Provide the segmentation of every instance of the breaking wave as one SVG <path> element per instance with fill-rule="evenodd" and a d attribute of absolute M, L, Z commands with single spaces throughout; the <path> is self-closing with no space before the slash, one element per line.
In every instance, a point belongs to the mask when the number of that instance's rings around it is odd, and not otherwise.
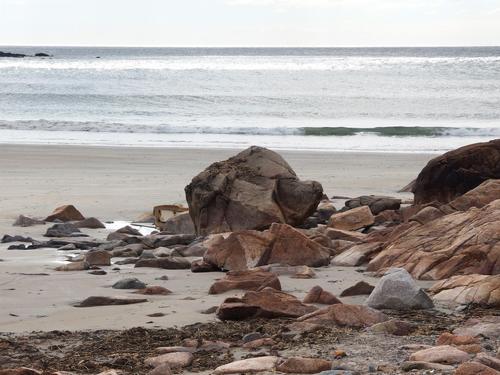
<path fill-rule="evenodd" d="M 205 127 L 195 126 L 175 126 L 166 124 L 152 125 L 94 122 L 60 121 L 38 120 L 28 120 L 24 121 L 0 121 L 0 129 L 5 130 L 69 131 L 74 132 L 109 133 L 135 133 L 158 134 L 219 134 L 240 135 L 295 136 L 352 136 L 364 134 L 369 134 L 384 137 L 445 137 L 449 136 L 458 137 L 500 137 L 500 126 L 496 127 L 442 127 L 408 126 L 360 127 L 298 127 L 294 128 L 286 127 L 221 127 L 209 126 Z"/>

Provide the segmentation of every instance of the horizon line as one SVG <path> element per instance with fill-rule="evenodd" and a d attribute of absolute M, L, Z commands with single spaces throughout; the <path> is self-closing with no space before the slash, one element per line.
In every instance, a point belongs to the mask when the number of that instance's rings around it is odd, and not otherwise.
<path fill-rule="evenodd" d="M 496 48 L 500 47 L 500 45 L 435 45 L 378 45 L 374 46 L 364 45 L 358 45 L 316 46 L 305 46 L 301 45 L 289 46 L 281 46 L 277 45 L 273 46 L 261 46 L 257 45 L 249 46 L 246 45 L 242 46 L 234 45 L 230 46 L 220 45 L 209 45 L 205 46 L 195 45 L 181 45 L 177 46 L 173 45 L 147 45 L 143 46 L 139 45 L 87 45 L 82 44 L 78 45 L 62 44 L 47 45 L 43 44 L 30 45 L 18 44 L 0 44 L 0 47 L 20 47 L 24 48 L 33 47 L 41 48 L 39 47 L 58 48 L 62 47 L 79 48 L 169 48 L 216 49 L 216 48 L 223 49 L 239 48 L 242 49 L 260 49 L 295 48 L 299 49 L 336 48 Z"/>

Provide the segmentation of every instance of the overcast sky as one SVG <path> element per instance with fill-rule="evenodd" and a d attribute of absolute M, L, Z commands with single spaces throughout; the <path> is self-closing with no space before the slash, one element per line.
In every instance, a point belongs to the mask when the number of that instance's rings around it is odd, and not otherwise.
<path fill-rule="evenodd" d="M 76 45 L 99 46 L 432 46 L 455 45 L 500 45 L 500 0 L 0 0 L 0 45 Z"/>

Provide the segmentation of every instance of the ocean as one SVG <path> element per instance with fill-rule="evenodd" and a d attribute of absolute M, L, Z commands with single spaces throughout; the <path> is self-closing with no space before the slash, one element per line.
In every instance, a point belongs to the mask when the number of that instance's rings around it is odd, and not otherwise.
<path fill-rule="evenodd" d="M 54 57 L 0 58 L 0 143 L 212 148 L 241 148 L 255 144 L 275 149 L 331 151 L 402 152 L 441 152 L 467 144 L 500 137 L 500 47 L 396 48 L 109 48 L 65 47 L 0 47 L 0 51 L 30 54 L 45 52 Z"/>

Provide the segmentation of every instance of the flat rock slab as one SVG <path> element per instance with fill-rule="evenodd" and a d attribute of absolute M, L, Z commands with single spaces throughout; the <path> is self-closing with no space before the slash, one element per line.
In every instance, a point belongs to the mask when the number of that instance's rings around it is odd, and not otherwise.
<path fill-rule="evenodd" d="M 329 226 L 333 228 L 350 231 L 357 230 L 374 224 L 375 218 L 372 213 L 369 207 L 365 206 L 361 206 L 350 210 L 332 215 L 329 220 Z"/>
<path fill-rule="evenodd" d="M 125 305 L 141 303 L 147 302 L 147 299 L 137 298 L 110 297 L 98 296 L 91 296 L 79 303 L 74 305 L 74 307 L 93 307 L 100 306 L 121 305 Z"/>
<path fill-rule="evenodd" d="M 218 294 L 226 292 L 230 290 L 236 289 L 257 291 L 266 287 L 270 287 L 281 291 L 281 285 L 279 279 L 274 273 L 257 270 L 249 270 L 247 271 L 232 271 L 227 273 L 224 278 L 216 281 L 209 289 L 209 294 Z"/>
<path fill-rule="evenodd" d="M 435 293 L 433 298 L 442 302 L 458 304 L 473 304 L 488 307 L 500 307 L 500 275 L 466 275 L 454 276 L 448 279 L 443 280 L 433 285 L 429 292 Z"/>
<path fill-rule="evenodd" d="M 317 307 L 305 305 L 292 295 L 286 293 L 272 288 L 267 287 L 260 291 L 256 292 L 252 291 L 248 292 L 241 298 L 228 298 L 222 303 L 216 313 L 218 318 L 222 320 L 241 320 L 258 317 L 268 318 L 289 317 L 298 317 L 310 313 Z"/>
<path fill-rule="evenodd" d="M 332 324 L 338 326 L 356 327 L 358 328 L 369 327 L 377 323 L 379 323 L 389 320 L 388 316 L 379 311 L 363 305 L 335 304 L 303 316 L 297 320 L 300 321 L 317 324 Z"/>

